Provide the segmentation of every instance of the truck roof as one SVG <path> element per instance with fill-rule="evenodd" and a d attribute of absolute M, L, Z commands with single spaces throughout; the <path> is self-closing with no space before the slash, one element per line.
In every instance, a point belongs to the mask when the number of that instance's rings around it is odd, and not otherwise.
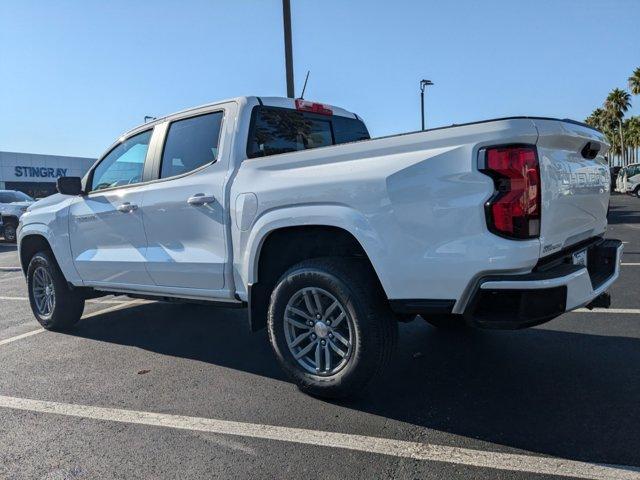
<path fill-rule="evenodd" d="M 144 127 L 148 128 L 157 124 L 180 117 L 189 112 L 212 107 L 226 103 L 235 102 L 240 104 L 253 105 L 251 106 L 261 105 L 285 108 L 295 109 L 295 99 L 282 97 L 240 96 L 188 108 L 157 118 L 152 121 L 138 125 L 123 133 L 121 136 L 127 136 L 136 131 Z M 339 107 L 323 103 L 324 105 L 332 110 L 334 115 L 361 120 L 356 114 Z"/>

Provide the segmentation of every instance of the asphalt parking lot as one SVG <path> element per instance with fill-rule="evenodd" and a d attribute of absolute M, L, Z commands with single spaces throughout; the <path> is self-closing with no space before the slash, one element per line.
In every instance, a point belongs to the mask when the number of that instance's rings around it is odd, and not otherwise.
<path fill-rule="evenodd" d="M 401 325 L 398 353 L 390 373 L 357 399 L 330 403 L 303 395 L 280 373 L 264 332 L 249 333 L 244 310 L 141 301 L 123 297 L 107 297 L 88 302 L 84 318 L 70 334 L 43 332 L 31 315 L 15 246 L 0 243 L 0 479 L 176 478 L 510 478 L 640 478 L 640 198 L 619 195 L 612 197 L 609 236 L 626 242 L 621 277 L 612 290 L 612 310 L 569 313 L 540 327 L 516 332 L 476 331 L 457 333 L 439 331 L 420 321 Z"/>

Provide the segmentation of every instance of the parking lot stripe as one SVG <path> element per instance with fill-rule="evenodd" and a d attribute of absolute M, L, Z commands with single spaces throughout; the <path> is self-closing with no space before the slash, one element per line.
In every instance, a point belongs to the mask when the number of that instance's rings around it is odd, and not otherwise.
<path fill-rule="evenodd" d="M 118 310 L 123 309 L 136 304 L 142 304 L 150 302 L 146 300 L 135 299 L 130 301 L 123 302 L 119 302 L 119 303 L 110 307 L 93 312 L 89 313 L 90 314 L 83 315 L 82 319 L 94 317 L 102 314 L 107 313 Z"/>
<path fill-rule="evenodd" d="M 129 300 L 109 300 L 91 299 L 86 301 L 90 303 L 101 304 L 120 304 L 129 302 Z M 28 297 L 20 297 L 4 296 L 0 296 L 0 301 L 4 300 L 9 301 L 29 301 Z"/>
<path fill-rule="evenodd" d="M 27 337 L 44 332 L 45 330 L 41 328 L 34 330 L 12 337 L 8 338 L 9 339 L 0 340 L 0 346 L 2 346 Z"/>
<path fill-rule="evenodd" d="M 144 300 L 136 300 L 138 299 L 126 302 L 122 302 L 116 305 L 90 313 L 86 315 L 83 315 L 82 319 L 90 318 L 96 316 L 114 311 L 125 308 L 132 305 L 137 304 L 141 304 L 147 302 Z M 45 329 L 39 328 L 4 340 L 0 340 L 0 346 L 1 346 L 47 331 Z"/>
<path fill-rule="evenodd" d="M 636 263 L 630 262 L 632 263 L 621 263 L 621 266 L 640 266 L 640 263 Z"/>
<path fill-rule="evenodd" d="M 583 313 L 599 313 L 622 314 L 640 314 L 640 309 L 611 308 L 595 308 L 591 310 L 584 308 L 574 310 L 574 312 Z"/>
<path fill-rule="evenodd" d="M 0 407 L 17 410 L 124 423 L 203 432 L 335 448 L 392 456 L 501 470 L 598 480 L 640 480 L 640 470 L 634 467 L 590 463 L 557 458 L 486 451 L 351 434 L 221 420 L 215 419 L 81 405 L 4 396 L 0 396 Z"/>

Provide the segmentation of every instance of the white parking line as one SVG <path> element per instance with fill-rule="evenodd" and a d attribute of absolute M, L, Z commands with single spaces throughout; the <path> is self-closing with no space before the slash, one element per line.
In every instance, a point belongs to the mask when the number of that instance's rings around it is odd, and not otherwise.
<path fill-rule="evenodd" d="M 621 263 L 621 266 L 640 266 L 640 263 L 636 263 L 630 262 L 632 263 Z"/>
<path fill-rule="evenodd" d="M 377 454 L 485 468 L 597 480 L 640 480 L 640 471 L 634 467 L 597 464 L 550 457 L 494 452 L 358 435 L 224 420 L 109 408 L 0 396 L 0 407 L 18 410 L 99 420 L 229 435 L 248 438 L 265 439 L 324 447 L 344 449 Z"/>
<path fill-rule="evenodd" d="M 123 309 L 136 304 L 140 304 L 149 303 L 149 301 L 145 300 L 137 299 L 124 302 L 120 302 L 113 306 L 83 315 L 82 319 L 85 319 L 118 310 Z"/>
<path fill-rule="evenodd" d="M 86 319 L 89 318 L 121 309 L 125 308 L 134 304 L 141 304 L 147 301 L 137 299 L 128 302 L 124 302 L 113 306 L 83 315 L 82 319 Z M 0 341 L 0 346 L 2 346 L 46 331 L 45 329 L 40 328 L 6 339 Z"/>
<path fill-rule="evenodd" d="M 41 328 L 34 330 L 12 337 L 8 338 L 9 339 L 0 340 L 0 346 L 2 346 L 30 336 L 44 332 L 45 330 Z"/>
<path fill-rule="evenodd" d="M 640 314 L 640 309 L 611 308 L 595 308 L 591 310 L 584 308 L 574 310 L 574 312 L 583 313 L 599 313 L 622 314 Z"/>
<path fill-rule="evenodd" d="M 112 300 L 108 299 L 104 300 L 96 299 L 91 299 L 86 301 L 89 303 L 100 304 L 119 304 L 128 302 L 128 300 L 118 300 L 114 299 Z M 9 301 L 29 301 L 28 297 L 0 296 L 0 301 L 4 300 Z"/>

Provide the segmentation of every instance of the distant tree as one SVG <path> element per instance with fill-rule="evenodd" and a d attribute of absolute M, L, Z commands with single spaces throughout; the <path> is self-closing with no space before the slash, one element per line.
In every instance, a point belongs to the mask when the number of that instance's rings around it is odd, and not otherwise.
<path fill-rule="evenodd" d="M 632 94 L 636 95 L 640 95 L 640 67 L 639 67 L 634 70 L 634 71 L 632 75 L 630 76 L 628 80 L 630 89 Z"/>
<path fill-rule="evenodd" d="M 606 115 L 605 111 L 601 108 L 596 108 L 591 114 L 585 121 L 585 123 L 599 130 L 604 131 L 605 119 L 605 115 Z"/>
<path fill-rule="evenodd" d="M 626 160 L 624 143 L 623 122 L 624 115 L 631 106 L 631 95 L 624 90 L 617 88 L 610 92 L 605 102 L 605 111 L 618 121 L 618 131 L 620 143 L 620 151 L 623 158 L 623 164 L 627 164 Z"/>
<path fill-rule="evenodd" d="M 638 163 L 638 150 L 640 147 L 640 116 L 634 116 L 624 121 L 625 138 L 630 150 L 630 163 Z"/>

